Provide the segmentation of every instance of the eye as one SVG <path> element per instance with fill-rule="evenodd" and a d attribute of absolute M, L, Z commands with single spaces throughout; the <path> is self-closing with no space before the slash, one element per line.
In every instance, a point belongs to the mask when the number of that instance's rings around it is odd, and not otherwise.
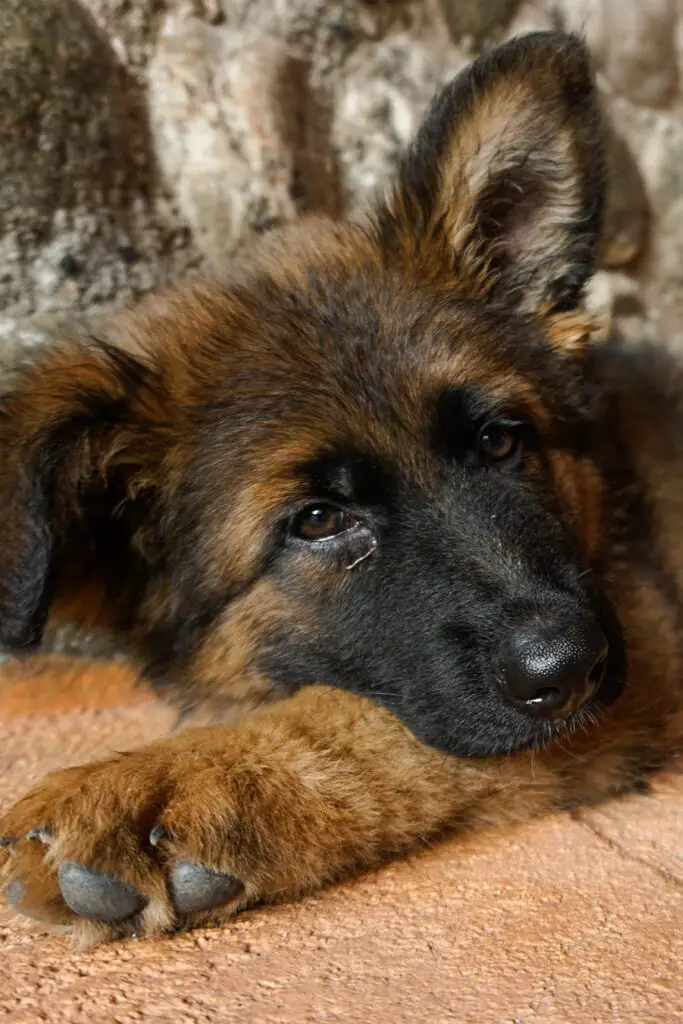
<path fill-rule="evenodd" d="M 479 455 L 483 462 L 494 464 L 510 463 L 514 461 L 518 461 L 522 453 L 522 426 L 493 421 L 487 424 L 480 431 L 478 438 L 478 447 Z"/>
<path fill-rule="evenodd" d="M 348 531 L 358 524 L 358 520 L 348 513 L 333 505 L 320 503 L 307 506 L 298 513 L 292 521 L 291 530 L 292 535 L 306 541 L 312 542 L 328 539 Z"/>

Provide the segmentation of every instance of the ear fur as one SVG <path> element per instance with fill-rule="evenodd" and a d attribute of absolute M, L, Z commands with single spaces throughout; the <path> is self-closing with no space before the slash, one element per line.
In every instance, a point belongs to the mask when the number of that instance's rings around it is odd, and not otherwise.
<path fill-rule="evenodd" d="M 26 649 L 39 643 L 56 589 L 65 593 L 71 580 L 76 592 L 92 572 L 92 560 L 105 558 L 105 564 L 96 566 L 99 574 L 115 573 L 117 586 L 126 572 L 129 578 L 123 586 L 134 585 L 134 541 L 139 553 L 145 520 L 139 511 L 155 482 L 150 447 L 154 419 L 161 421 L 159 394 L 153 371 L 133 357 L 102 344 L 85 347 L 77 344 L 59 346 L 40 360 L 37 366 L 22 373 L 13 391 L 0 402 L 0 636 L 0 645 L 12 650 Z"/>
<path fill-rule="evenodd" d="M 435 98 L 401 167 L 394 192 L 377 218 L 384 252 L 414 265 L 421 276 L 450 274 L 455 287 L 471 297 L 497 300 L 528 314 L 545 314 L 573 310 L 580 302 L 584 284 L 593 271 L 597 255 L 603 203 L 604 171 L 601 120 L 596 90 L 587 49 L 577 37 L 551 32 L 527 35 L 504 44 L 463 71 Z"/>

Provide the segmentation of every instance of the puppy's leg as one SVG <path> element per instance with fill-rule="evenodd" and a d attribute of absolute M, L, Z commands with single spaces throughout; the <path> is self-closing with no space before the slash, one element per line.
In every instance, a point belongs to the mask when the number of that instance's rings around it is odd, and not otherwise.
<path fill-rule="evenodd" d="M 145 934 L 219 920 L 257 901 L 293 897 L 407 851 L 450 826 L 471 824 L 480 807 L 482 820 L 528 816 L 552 804 L 558 783 L 552 772 L 539 766 L 522 802 L 522 778 L 530 777 L 528 762 L 456 760 L 420 743 L 396 718 L 367 699 L 317 686 L 255 713 L 234 725 L 196 728 L 134 752 L 51 774 L 0 818 L 5 896 L 18 911 L 50 924 L 70 924 L 76 942 L 82 944 L 128 934 Z"/>

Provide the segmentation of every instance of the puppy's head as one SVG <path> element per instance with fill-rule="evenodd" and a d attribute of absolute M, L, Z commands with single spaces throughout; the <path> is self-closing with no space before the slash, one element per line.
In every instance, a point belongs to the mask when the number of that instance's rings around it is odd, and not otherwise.
<path fill-rule="evenodd" d="M 572 38 L 545 33 L 509 43 L 461 74 L 436 98 L 387 198 L 362 224 L 302 223 L 264 241 L 221 287 L 195 284 L 149 301 L 117 323 L 106 342 L 65 343 L 47 352 L 4 401 L 0 413 L 0 493 L 5 510 L 0 558 L 0 635 L 5 645 L 22 649 L 38 642 L 50 610 L 119 631 L 143 660 L 152 678 L 174 688 L 188 709 L 201 705 L 210 716 L 285 694 L 305 684 L 324 683 L 371 695 L 397 713 L 422 739 L 458 754 L 488 755 L 544 741 L 618 696 L 623 668 L 621 634 L 595 582 L 601 524 L 601 476 L 594 462 L 596 401 L 583 372 L 588 327 L 580 311 L 582 289 L 595 263 L 602 198 L 600 127 L 593 83 L 584 47 Z"/>

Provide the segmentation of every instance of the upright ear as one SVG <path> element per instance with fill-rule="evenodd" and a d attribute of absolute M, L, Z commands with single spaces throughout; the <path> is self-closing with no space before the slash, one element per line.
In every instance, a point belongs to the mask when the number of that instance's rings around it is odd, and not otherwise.
<path fill-rule="evenodd" d="M 132 599 L 129 588 L 136 586 L 136 564 L 150 547 L 148 511 L 155 487 L 159 460 L 154 439 L 164 418 L 154 373 L 134 358 L 101 344 L 84 347 L 76 343 L 60 346 L 39 359 L 37 366 L 22 372 L 11 393 L 0 399 L 0 645 L 11 650 L 27 649 L 40 641 L 53 598 L 67 602 L 75 595 L 90 605 L 83 616 L 94 624 L 108 599 L 124 603 Z M 97 592 L 90 586 L 96 574 L 98 583 L 108 594 Z"/>
<path fill-rule="evenodd" d="M 569 311 L 580 302 L 583 286 L 594 269 L 599 239 L 604 185 L 601 118 L 589 56 L 584 45 L 576 37 L 555 33 L 536 33 L 510 41 L 468 67 L 437 96 L 401 166 L 396 186 L 378 221 L 383 248 L 390 258 L 420 265 L 420 274 L 452 274 L 455 286 L 469 296 L 494 299 L 528 313 Z"/>

